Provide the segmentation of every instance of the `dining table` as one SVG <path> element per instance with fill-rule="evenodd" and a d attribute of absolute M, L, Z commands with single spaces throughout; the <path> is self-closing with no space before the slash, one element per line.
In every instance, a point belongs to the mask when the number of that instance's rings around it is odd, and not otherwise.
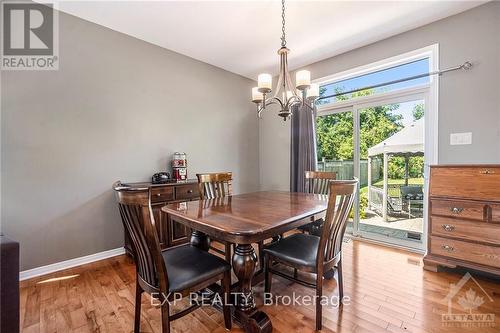
<path fill-rule="evenodd" d="M 327 206 L 328 197 L 324 195 L 282 191 L 261 191 L 196 201 L 172 203 L 162 207 L 163 212 L 175 218 L 176 221 L 188 227 L 191 231 L 190 244 L 208 252 L 211 239 L 234 244 L 234 251 L 231 264 L 234 273 L 237 278 L 233 319 L 247 332 L 272 332 L 272 323 L 269 317 L 263 310 L 256 307 L 252 283 L 257 270 L 258 259 L 253 244 L 260 244 L 269 239 L 276 241 L 285 233 L 324 217 Z"/>

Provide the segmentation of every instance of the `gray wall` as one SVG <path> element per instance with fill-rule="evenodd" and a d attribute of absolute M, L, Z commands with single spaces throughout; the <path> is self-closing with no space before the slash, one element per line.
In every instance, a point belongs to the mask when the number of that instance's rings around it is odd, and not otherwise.
<path fill-rule="evenodd" d="M 440 67 L 444 68 L 460 64 L 467 60 L 471 60 L 475 66 L 470 72 L 452 72 L 441 77 L 439 91 L 439 163 L 500 163 L 500 6 L 500 2 L 492 2 L 468 11 L 422 27 L 305 67 L 312 72 L 313 78 L 319 78 L 437 43 L 439 43 Z M 289 189 L 290 122 L 285 123 L 269 112 L 260 123 L 260 143 L 261 183 L 263 188 L 272 188 Z M 456 132 L 473 132 L 473 145 L 449 146 L 449 135 Z"/>
<path fill-rule="evenodd" d="M 146 181 L 154 172 L 166 169 L 174 150 L 187 152 L 190 174 L 209 171 L 234 171 L 234 192 L 255 191 L 259 186 L 258 126 L 253 104 L 249 102 L 249 91 L 254 84 L 250 80 L 60 12 L 60 70 L 51 72 L 31 71 L 2 73 L 1 151 L 2 155 L 2 232 L 21 242 L 21 265 L 23 270 L 119 247 L 123 244 L 122 228 L 111 186 L 115 180 L 132 181 Z"/>

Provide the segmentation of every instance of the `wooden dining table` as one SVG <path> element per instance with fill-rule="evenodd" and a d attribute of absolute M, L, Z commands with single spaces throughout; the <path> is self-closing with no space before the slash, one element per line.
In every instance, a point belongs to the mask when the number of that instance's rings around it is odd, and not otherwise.
<path fill-rule="evenodd" d="M 234 253 L 232 257 L 232 266 L 234 273 L 238 280 L 233 319 L 248 332 L 272 332 L 272 324 L 269 317 L 261 310 L 256 308 L 252 286 L 252 281 L 257 270 L 257 255 L 252 244 L 256 244 L 268 239 L 276 239 L 284 233 L 324 217 L 327 205 L 327 196 L 323 195 L 280 191 L 261 191 L 218 198 L 187 202 L 173 203 L 162 207 L 162 211 L 172 216 L 178 221 L 192 230 L 190 243 L 208 252 L 210 244 L 210 238 L 235 244 Z"/>

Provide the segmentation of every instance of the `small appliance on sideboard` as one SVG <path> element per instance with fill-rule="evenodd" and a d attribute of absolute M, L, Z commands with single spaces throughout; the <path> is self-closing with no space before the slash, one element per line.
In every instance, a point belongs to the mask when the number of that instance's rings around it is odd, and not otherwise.
<path fill-rule="evenodd" d="M 173 156 L 172 164 L 173 178 L 176 180 L 187 180 L 187 166 L 186 153 L 176 152 Z"/>
<path fill-rule="evenodd" d="M 174 180 L 170 178 L 170 174 L 167 172 L 158 172 L 160 173 L 155 173 L 152 177 L 152 181 L 151 179 L 152 184 L 161 184 L 168 183 L 173 181 Z"/>

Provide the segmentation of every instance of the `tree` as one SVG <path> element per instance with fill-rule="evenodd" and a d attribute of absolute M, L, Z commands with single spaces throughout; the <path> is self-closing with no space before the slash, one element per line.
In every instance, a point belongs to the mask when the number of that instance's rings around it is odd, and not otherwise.
<path fill-rule="evenodd" d="M 414 121 L 418 120 L 422 118 L 423 118 L 424 114 L 424 106 L 422 103 L 414 106 L 412 113 Z"/>
<path fill-rule="evenodd" d="M 318 159 L 352 160 L 354 148 L 353 116 L 351 112 L 345 112 L 319 117 L 317 120 L 317 135 Z M 399 108 L 399 104 L 393 104 L 389 105 L 379 106 L 363 109 L 360 113 L 360 147 L 361 159 L 366 159 L 368 156 L 368 148 L 377 144 L 399 131 L 403 126 L 401 120 L 403 116 L 394 114 L 394 111 Z M 337 100 L 345 100 L 352 98 L 370 95 L 375 92 L 372 90 L 364 90 L 348 96 L 345 95 L 337 96 Z M 341 93 L 342 89 L 338 89 L 334 92 Z M 325 90 L 319 91 L 323 95 Z"/>

